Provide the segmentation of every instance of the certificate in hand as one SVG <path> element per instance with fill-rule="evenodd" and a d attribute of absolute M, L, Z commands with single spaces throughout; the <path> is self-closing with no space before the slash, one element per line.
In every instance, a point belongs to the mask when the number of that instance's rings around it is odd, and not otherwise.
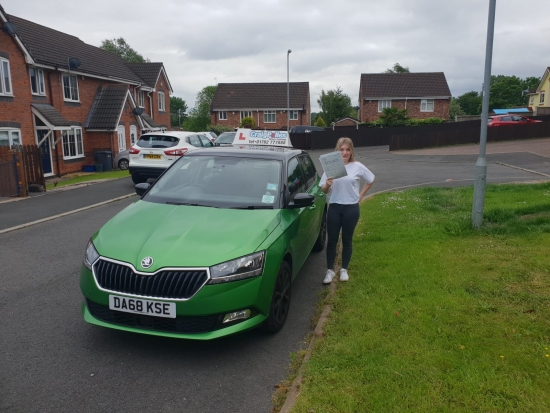
<path fill-rule="evenodd" d="M 347 176 L 347 172 L 340 152 L 335 151 L 330 153 L 326 154 L 320 156 L 320 161 L 327 178 L 331 178 L 335 179 Z"/>

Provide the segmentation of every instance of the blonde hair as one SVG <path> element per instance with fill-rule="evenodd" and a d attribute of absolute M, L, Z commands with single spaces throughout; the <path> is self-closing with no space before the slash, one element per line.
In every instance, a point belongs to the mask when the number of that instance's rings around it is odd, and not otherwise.
<path fill-rule="evenodd" d="M 353 141 L 348 137 L 343 137 L 339 138 L 336 144 L 335 150 L 340 152 L 340 148 L 345 144 L 349 146 L 351 154 L 350 157 L 349 162 L 355 162 L 354 155 L 354 148 Z"/>

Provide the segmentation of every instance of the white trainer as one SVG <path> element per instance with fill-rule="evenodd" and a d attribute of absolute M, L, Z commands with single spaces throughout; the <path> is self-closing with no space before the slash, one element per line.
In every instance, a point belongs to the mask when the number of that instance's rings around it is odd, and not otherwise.
<path fill-rule="evenodd" d="M 349 276 L 347 270 L 342 268 L 340 271 L 340 275 L 339 280 L 343 282 L 347 281 L 349 280 Z"/>
<path fill-rule="evenodd" d="M 335 272 L 333 270 L 329 269 L 328 269 L 326 273 L 325 277 L 323 281 L 324 284 L 330 284 L 335 276 Z"/>

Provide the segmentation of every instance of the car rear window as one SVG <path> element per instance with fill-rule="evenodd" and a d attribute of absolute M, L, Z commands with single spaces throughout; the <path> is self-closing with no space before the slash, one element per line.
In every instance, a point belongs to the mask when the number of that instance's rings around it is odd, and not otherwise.
<path fill-rule="evenodd" d="M 147 135 L 141 137 L 136 144 L 138 146 L 142 148 L 167 148 L 175 146 L 179 143 L 179 139 L 175 137 L 171 136 L 163 135 Z"/>

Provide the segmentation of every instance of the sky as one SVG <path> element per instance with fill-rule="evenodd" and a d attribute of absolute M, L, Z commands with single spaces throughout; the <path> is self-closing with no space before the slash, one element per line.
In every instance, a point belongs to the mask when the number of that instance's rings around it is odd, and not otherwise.
<path fill-rule="evenodd" d="M 287 50 L 293 50 L 288 56 L 290 82 L 309 82 L 312 112 L 320 111 L 317 102 L 322 91 L 335 90 L 338 86 L 350 97 L 353 105 L 358 105 L 360 73 L 380 73 L 398 63 L 414 72 L 444 72 L 451 91 L 455 97 L 472 90 L 481 91 L 484 75 L 489 5 L 489 0 L 233 0 L 166 0 L 154 2 L 139 0 L 95 0 L 91 2 L 60 0 L 0 0 L 7 13 L 75 36 L 89 44 L 100 46 L 102 40 L 123 37 L 130 46 L 152 62 L 163 62 L 175 96 L 183 98 L 190 109 L 194 106 L 196 94 L 206 86 L 222 83 L 259 82 L 287 82 Z M 496 6 L 492 67 L 492 74 L 540 77 L 550 65 L 550 25 L 548 19 L 548 0 L 498 0 Z"/>

